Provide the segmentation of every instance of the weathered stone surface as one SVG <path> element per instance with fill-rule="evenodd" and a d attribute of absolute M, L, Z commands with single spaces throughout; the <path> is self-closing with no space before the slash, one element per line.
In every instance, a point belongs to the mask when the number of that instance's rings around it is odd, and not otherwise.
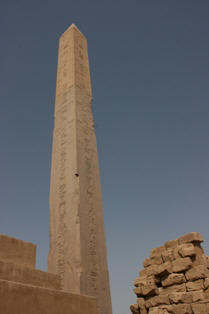
<path fill-rule="evenodd" d="M 140 297 L 141 298 L 137 298 L 137 303 L 139 308 L 141 308 L 145 305 L 145 301 L 144 298 Z"/>
<path fill-rule="evenodd" d="M 195 252 L 195 248 L 193 244 L 191 243 L 186 243 L 181 245 L 180 244 L 178 251 L 181 257 L 190 257 L 195 255 L 196 254 Z"/>
<path fill-rule="evenodd" d="M 205 278 L 204 283 L 204 287 L 206 290 L 209 286 L 209 278 Z"/>
<path fill-rule="evenodd" d="M 4 280 L 0 280 L 0 313 L 3 314 L 59 314 L 57 313 L 66 314 L 76 314 L 80 313 L 91 314 L 97 314 L 96 299 L 92 297 L 81 295 L 74 294 L 65 292 L 27 285 L 22 284 Z"/>
<path fill-rule="evenodd" d="M 160 288 L 159 289 L 159 294 L 169 294 L 173 292 L 184 292 L 186 291 L 186 287 L 185 283 L 181 283 L 183 284 L 176 284 L 171 286 Z"/>
<path fill-rule="evenodd" d="M 177 292 L 169 294 L 169 297 L 170 303 L 176 303 L 176 304 L 180 303 L 184 303 L 188 304 L 192 303 L 192 297 L 191 293 L 185 292 Z"/>
<path fill-rule="evenodd" d="M 174 312 L 174 306 L 172 305 L 161 305 L 163 306 L 154 307 L 149 309 L 149 314 L 168 314 L 172 313 L 173 314 Z"/>
<path fill-rule="evenodd" d="M 208 314 L 209 312 L 209 303 L 195 303 L 191 305 L 192 309 L 194 314 Z"/>
<path fill-rule="evenodd" d="M 156 268 L 155 266 L 154 273 L 157 276 L 165 276 L 171 273 L 172 271 L 172 264 L 170 262 L 166 262 L 162 264 L 157 266 Z"/>
<path fill-rule="evenodd" d="M 206 256 L 206 265 L 209 270 L 209 256 Z"/>
<path fill-rule="evenodd" d="M 165 242 L 164 246 L 167 248 L 165 249 L 174 248 L 178 246 L 178 239 L 174 240 L 170 240 L 166 242 Z"/>
<path fill-rule="evenodd" d="M 203 239 L 200 233 L 198 232 L 192 232 L 183 236 L 178 239 L 180 245 L 181 244 L 185 243 L 198 242 L 203 242 Z"/>
<path fill-rule="evenodd" d="M 145 306 L 145 302 L 143 298 L 137 298 L 137 302 L 140 312 L 140 314 L 144 314 L 147 313 L 146 307 Z"/>
<path fill-rule="evenodd" d="M 203 279 L 198 279 L 200 280 L 191 281 L 186 283 L 186 287 L 187 291 L 191 291 L 200 290 L 204 288 L 203 281 Z"/>
<path fill-rule="evenodd" d="M 195 255 L 193 259 L 193 264 L 194 266 L 201 265 L 205 265 L 205 266 L 207 265 L 206 256 L 205 256 L 203 248 L 202 248 L 200 243 L 198 242 L 194 243 L 194 245 Z"/>
<path fill-rule="evenodd" d="M 151 258 L 151 263 L 157 265 L 159 265 L 163 263 L 163 260 L 161 254 L 159 255 L 157 255 Z"/>
<path fill-rule="evenodd" d="M 174 305 L 174 312 L 172 313 L 179 314 L 192 314 L 192 309 L 190 304 L 178 304 Z"/>
<path fill-rule="evenodd" d="M 144 269 L 140 270 L 139 274 L 143 277 L 144 276 L 152 276 L 156 273 L 156 269 L 159 267 L 155 265 L 150 265 L 152 266 L 149 266 Z"/>
<path fill-rule="evenodd" d="M 192 301 L 193 303 L 197 302 L 204 301 L 205 297 L 203 290 L 198 290 L 200 291 L 194 291 L 190 292 L 192 296 Z"/>
<path fill-rule="evenodd" d="M 155 280 L 154 276 L 150 276 L 146 277 L 147 276 L 141 276 L 143 277 L 139 277 L 135 279 L 134 284 L 136 287 L 143 286 L 151 284 L 155 284 Z"/>
<path fill-rule="evenodd" d="M 150 258 L 145 259 L 143 264 L 145 268 L 150 266 L 153 265 L 158 265 L 163 263 L 163 260 L 161 255 L 158 255 L 154 256 Z"/>
<path fill-rule="evenodd" d="M 142 288 L 141 287 L 137 287 L 133 289 L 134 292 L 138 297 L 142 296 Z"/>
<path fill-rule="evenodd" d="M 86 39 L 74 24 L 70 26 L 60 38 L 59 45 L 55 109 L 55 121 L 54 125 L 50 190 L 50 249 L 48 261 L 48 268 L 49 272 L 57 274 L 61 277 L 62 288 L 67 291 L 95 296 L 97 300 L 99 314 L 112 314 L 108 272 L 105 240 L 104 223 L 97 151 L 92 111 L 92 97 L 88 58 L 87 43 Z"/>
<path fill-rule="evenodd" d="M 130 307 L 130 309 L 133 314 L 137 314 L 141 312 L 140 311 L 138 305 L 139 304 L 132 304 Z"/>
<path fill-rule="evenodd" d="M 179 272 L 183 272 L 187 270 L 191 267 L 192 263 L 191 259 L 188 257 L 184 258 L 180 258 L 176 260 L 175 259 L 172 263 L 172 271 L 177 273 Z"/>
<path fill-rule="evenodd" d="M 146 308 L 155 307 L 161 305 L 169 305 L 170 303 L 168 295 L 158 295 L 160 296 L 156 296 L 152 297 L 145 301 L 145 304 Z"/>
<path fill-rule="evenodd" d="M 142 277 L 136 278 L 135 282 L 134 280 L 134 285 L 140 289 L 134 293 L 137 293 L 139 295 L 145 296 L 150 295 L 156 295 L 158 293 L 158 289 L 155 283 L 155 281 L 154 277 L 150 276 L 151 277 Z"/>
<path fill-rule="evenodd" d="M 140 273 L 144 277 L 139 277 L 135 282 L 140 286 L 135 289 L 141 289 L 140 293 L 143 298 L 140 298 L 140 303 L 142 309 L 147 308 L 147 314 L 201 314 L 209 314 L 209 278 L 208 257 L 206 257 L 200 243 L 202 237 L 197 233 L 192 233 L 173 241 L 169 241 L 163 246 L 156 249 L 152 249 L 150 258 L 145 261 L 146 269 L 141 271 Z M 146 287 L 147 289 L 146 293 L 151 293 L 146 295 L 142 290 Z M 149 277 L 149 284 L 147 288 L 146 285 L 148 282 Z M 161 264 L 161 256 L 163 262 Z M 139 314 L 141 313 L 139 308 Z"/>
<path fill-rule="evenodd" d="M 174 254 L 172 249 L 168 249 L 168 250 L 162 252 L 162 258 L 164 262 L 168 262 L 168 261 L 170 262 L 174 260 L 175 259 Z"/>
<path fill-rule="evenodd" d="M 158 294 L 158 289 L 156 285 L 154 284 L 148 284 L 146 285 L 141 287 L 142 291 L 142 295 L 145 296 L 153 296 Z"/>
<path fill-rule="evenodd" d="M 180 273 L 173 273 L 169 275 L 167 275 L 169 276 L 164 279 L 162 279 L 162 285 L 163 287 L 170 286 L 174 284 L 180 284 L 186 282 L 186 280 L 184 274 Z"/>
<path fill-rule="evenodd" d="M 0 261 L 0 279 L 28 284 L 41 287 L 60 290 L 61 288 L 61 284 L 60 279 L 58 275 L 52 274 L 38 270 L 27 267 L 22 266 L 17 264 L 9 263 L 4 262 Z"/>
<path fill-rule="evenodd" d="M 166 250 L 167 249 L 163 246 L 162 246 L 155 248 L 151 249 L 150 254 L 151 259 L 152 257 L 160 255 L 162 252 Z"/>
<path fill-rule="evenodd" d="M 203 278 L 205 278 L 206 273 L 206 269 L 204 265 L 199 265 L 197 266 L 196 266 L 192 268 L 187 271 L 186 271 L 185 275 L 187 280 L 197 280 Z"/>
<path fill-rule="evenodd" d="M 5 262 L 9 262 L 28 267 L 33 268 L 35 267 L 36 259 L 36 245 L 33 244 L 25 241 L 14 238 L 4 235 L 0 235 L 0 260 Z"/>
<path fill-rule="evenodd" d="M 143 265 L 145 267 L 147 267 L 151 265 L 152 263 L 151 258 L 148 258 L 144 260 Z"/>

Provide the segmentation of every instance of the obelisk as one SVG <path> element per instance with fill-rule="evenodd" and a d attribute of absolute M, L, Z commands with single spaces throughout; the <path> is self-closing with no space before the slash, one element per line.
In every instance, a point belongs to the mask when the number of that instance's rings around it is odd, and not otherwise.
<path fill-rule="evenodd" d="M 96 141 L 92 112 L 92 95 L 89 69 L 87 45 L 86 38 L 73 23 L 63 34 L 60 38 L 59 45 L 56 88 L 55 117 L 53 136 L 52 161 L 50 187 L 50 248 L 48 260 L 48 270 L 61 276 L 63 290 L 97 297 L 98 314 L 111 314 L 112 312 L 107 261 L 101 191 Z"/>

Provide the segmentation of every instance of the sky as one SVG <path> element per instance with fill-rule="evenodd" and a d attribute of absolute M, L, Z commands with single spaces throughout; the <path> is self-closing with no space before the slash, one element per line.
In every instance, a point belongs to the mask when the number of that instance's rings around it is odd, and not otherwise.
<path fill-rule="evenodd" d="M 128 1 L 40 0 L 1 0 L 0 5 L 0 189 L 0 233 L 37 243 L 37 268 L 47 271 L 47 259 L 49 243 L 48 225 L 49 215 L 49 185 L 57 59 L 58 37 L 74 22 L 88 40 L 89 56 L 93 95 L 93 111 L 99 156 L 112 300 L 114 314 L 128 314 L 130 303 L 135 303 L 136 298 L 133 292 L 133 281 L 142 267 L 143 260 L 148 257 L 150 249 L 189 232 L 199 231 L 205 239 L 204 250 L 209 255 L 209 59 L 209 0 L 132 0 Z"/>

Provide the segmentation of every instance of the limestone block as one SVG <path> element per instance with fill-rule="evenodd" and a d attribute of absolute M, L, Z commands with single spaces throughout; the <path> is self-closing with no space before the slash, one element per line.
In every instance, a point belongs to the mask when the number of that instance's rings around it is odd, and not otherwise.
<path fill-rule="evenodd" d="M 181 257 L 187 257 L 194 256 L 195 254 L 195 249 L 193 244 L 191 243 L 187 243 L 180 245 L 178 251 Z"/>
<path fill-rule="evenodd" d="M 206 265 L 207 267 L 207 262 L 206 257 L 204 253 L 204 251 L 200 244 L 200 243 L 197 242 L 195 243 L 194 244 L 195 255 L 193 259 L 193 264 L 194 266 L 202 264 L 200 265 Z"/>
<path fill-rule="evenodd" d="M 69 293 L 62 291 L 54 290 L 38 287 L 16 283 L 4 280 L 0 280 L 0 313 L 5 314 L 49 314 L 76 314 L 80 313 L 91 314 L 97 314 L 96 301 L 94 297 L 87 296 Z"/>
<path fill-rule="evenodd" d="M 140 277 L 134 281 L 134 285 L 139 289 L 137 290 L 135 289 L 134 291 L 136 294 L 141 296 L 154 295 L 158 294 L 158 289 L 155 283 L 155 281 L 153 277 L 144 277 L 140 278 Z"/>
<path fill-rule="evenodd" d="M 143 265 L 145 267 L 147 267 L 151 265 L 152 263 L 151 258 L 148 258 L 144 260 Z"/>
<path fill-rule="evenodd" d="M 208 270 L 209 268 L 209 256 L 206 256 L 206 263 Z"/>
<path fill-rule="evenodd" d="M 169 305 L 170 303 L 168 295 L 164 294 L 166 295 L 160 295 L 152 297 L 145 301 L 145 304 L 146 308 L 155 307 L 161 305 Z"/>
<path fill-rule="evenodd" d="M 140 276 L 142 277 L 137 277 L 134 282 L 134 285 L 137 287 L 144 286 L 148 284 L 148 285 L 151 284 L 155 284 L 155 280 L 154 276 L 150 276 L 146 277 L 147 276 Z"/>
<path fill-rule="evenodd" d="M 145 296 L 153 296 L 158 294 L 159 293 L 158 290 L 157 286 L 154 284 L 149 284 L 145 285 L 141 287 L 142 291 L 142 295 Z"/>
<path fill-rule="evenodd" d="M 209 303 L 193 303 L 191 306 L 194 314 L 208 314 L 209 312 Z"/>
<path fill-rule="evenodd" d="M 198 290 L 200 291 L 194 291 L 190 292 L 192 296 L 192 301 L 193 303 L 197 302 L 204 301 L 205 297 L 203 290 Z"/>
<path fill-rule="evenodd" d="M 205 291 L 204 289 L 204 300 L 205 302 L 209 302 L 209 289 L 208 287 Z"/>
<path fill-rule="evenodd" d="M 139 304 L 132 304 L 130 307 L 131 312 L 134 314 L 139 314 L 140 312 L 138 305 Z"/>
<path fill-rule="evenodd" d="M 168 250 L 162 252 L 162 258 L 164 262 L 170 261 L 168 262 L 170 262 L 174 260 L 175 259 L 174 254 L 172 249 L 168 249 Z"/>
<path fill-rule="evenodd" d="M 174 305 L 174 312 L 172 313 L 179 314 L 192 314 L 192 309 L 190 304 L 178 304 Z"/>
<path fill-rule="evenodd" d="M 139 272 L 140 276 L 151 276 L 155 274 L 156 265 L 152 265 L 150 266 L 149 266 L 144 269 L 143 269 Z"/>
<path fill-rule="evenodd" d="M 0 261 L 0 279 L 28 284 L 36 286 L 42 287 L 59 290 L 61 289 L 61 281 L 58 275 L 53 274 L 23 266 L 17 264 L 9 263 L 4 262 Z"/>
<path fill-rule="evenodd" d="M 186 292 L 177 292 L 169 294 L 169 297 L 170 303 L 176 303 L 174 304 L 183 303 L 189 304 L 192 303 L 192 295 L 190 293 Z"/>
<path fill-rule="evenodd" d="M 190 281 L 186 283 L 186 287 L 187 291 L 191 291 L 200 290 L 204 288 L 203 279 L 198 279 L 200 280 Z"/>
<path fill-rule="evenodd" d="M 134 281 L 134 285 L 135 287 L 139 287 L 143 281 L 146 281 L 146 276 L 141 276 L 143 277 L 137 277 Z"/>
<path fill-rule="evenodd" d="M 145 301 L 143 297 L 139 297 L 138 299 L 137 297 L 137 303 L 139 308 L 140 308 L 144 307 L 145 303 Z"/>
<path fill-rule="evenodd" d="M 198 232 L 192 232 L 190 233 L 189 233 L 183 236 L 178 239 L 179 244 L 187 243 L 196 242 L 203 242 L 203 239 L 200 233 Z"/>
<path fill-rule="evenodd" d="M 162 252 L 166 250 L 167 249 L 163 246 L 162 246 L 155 248 L 151 249 L 150 254 L 150 256 L 151 258 L 157 255 L 160 255 Z"/>
<path fill-rule="evenodd" d="M 174 306 L 172 305 L 162 305 L 162 306 L 150 308 L 149 310 L 149 314 L 168 314 L 172 313 L 172 314 L 176 313 L 174 311 Z"/>
<path fill-rule="evenodd" d="M 141 287 L 137 287 L 133 289 L 134 293 L 139 297 L 142 296 L 142 291 Z"/>
<path fill-rule="evenodd" d="M 174 248 L 178 246 L 178 239 L 174 240 L 170 240 L 166 242 L 165 242 L 164 246 L 167 248 L 165 249 Z"/>
<path fill-rule="evenodd" d="M 172 263 L 172 271 L 177 273 L 178 272 L 183 272 L 189 269 L 192 265 L 192 260 L 188 257 L 184 258 L 180 258 L 176 260 L 175 259 Z"/>
<path fill-rule="evenodd" d="M 154 255 L 156 256 L 151 257 L 151 264 L 159 265 L 163 263 L 162 255 L 160 254 L 158 255 Z"/>
<path fill-rule="evenodd" d="M 153 273 L 157 276 L 164 276 L 169 275 L 172 271 L 172 264 L 170 262 L 166 262 L 162 264 L 155 267 L 155 272 Z"/>
<path fill-rule="evenodd" d="M 164 279 L 162 279 L 162 285 L 163 287 L 170 286 L 174 284 L 180 284 L 186 282 L 186 280 L 184 274 L 180 273 L 173 273 L 169 275 Z"/>
<path fill-rule="evenodd" d="M 209 278 L 205 278 L 204 283 L 204 287 L 206 290 L 209 286 Z"/>
<path fill-rule="evenodd" d="M 205 278 L 206 274 L 206 267 L 203 265 L 199 265 L 197 266 L 196 266 L 192 268 L 187 271 L 186 271 L 185 275 L 187 280 L 191 280 L 192 281 L 197 280 L 203 278 Z"/>
<path fill-rule="evenodd" d="M 159 294 L 169 294 L 173 292 L 186 292 L 186 287 L 185 283 L 181 283 L 183 284 L 176 284 L 171 286 L 160 288 L 159 289 Z"/>
<path fill-rule="evenodd" d="M 1 261 L 10 262 L 21 265 L 33 268 L 35 268 L 36 258 L 36 245 L 33 244 L 25 241 L 14 238 L 4 235 L 0 235 L 0 259 Z"/>
<path fill-rule="evenodd" d="M 137 303 L 140 310 L 140 314 L 147 313 L 146 307 L 145 306 L 145 302 L 143 298 L 137 298 Z"/>
<path fill-rule="evenodd" d="M 173 247 L 173 252 L 174 260 L 181 258 L 181 255 L 179 253 L 179 246 L 178 246 L 174 248 Z"/>

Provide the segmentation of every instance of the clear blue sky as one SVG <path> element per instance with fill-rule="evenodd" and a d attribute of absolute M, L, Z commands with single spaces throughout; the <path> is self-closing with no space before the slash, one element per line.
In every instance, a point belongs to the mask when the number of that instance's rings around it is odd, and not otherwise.
<path fill-rule="evenodd" d="M 93 95 L 93 107 L 99 155 L 112 296 L 114 314 L 128 314 L 130 303 L 135 302 L 132 283 L 142 265 L 142 261 L 148 256 L 150 249 L 191 231 L 200 231 L 205 240 L 205 251 L 209 254 L 209 63 L 209 0 L 133 0 L 129 1 L 67 0 L 17 0 L 1 0 L 0 9 L 0 30 L 1 34 L 0 65 L 0 149 L 0 232 L 36 243 L 38 247 L 37 268 L 46 269 L 48 249 L 49 181 L 51 152 L 58 38 L 71 23 L 75 23 L 88 39 Z"/>

